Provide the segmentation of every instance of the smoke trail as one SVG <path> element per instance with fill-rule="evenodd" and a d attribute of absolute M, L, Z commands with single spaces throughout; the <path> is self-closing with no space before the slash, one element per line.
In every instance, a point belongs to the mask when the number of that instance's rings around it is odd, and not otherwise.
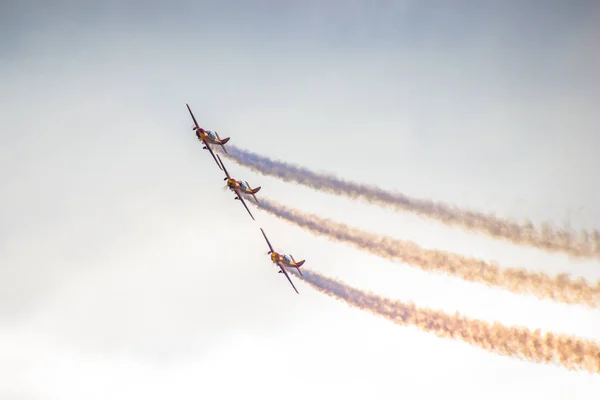
<path fill-rule="evenodd" d="M 551 228 L 547 223 L 540 228 L 534 227 L 530 222 L 523 224 L 513 222 L 488 214 L 465 210 L 438 202 L 414 198 L 400 193 L 392 193 L 370 185 L 365 185 L 343 180 L 328 174 L 314 172 L 298 166 L 279 161 L 228 145 L 228 154 L 223 153 L 220 148 L 215 148 L 221 154 L 228 157 L 233 161 L 263 175 L 274 176 L 286 181 L 298 183 L 314 189 L 355 199 L 361 199 L 367 202 L 395 208 L 396 210 L 412 212 L 421 216 L 431 218 L 448 225 L 454 225 L 480 232 L 498 239 L 503 239 L 518 245 L 527 245 L 551 252 L 563 252 L 572 256 L 583 258 L 596 258 L 600 260 L 600 231 L 596 230 L 590 232 L 583 230 L 578 234 L 571 231 Z"/>
<path fill-rule="evenodd" d="M 413 325 L 425 332 L 432 333 L 439 337 L 458 339 L 472 345 L 498 354 L 535 362 L 559 364 L 571 370 L 585 370 L 592 373 L 600 373 L 600 345 L 592 341 L 578 338 L 573 336 L 549 332 L 542 335 L 539 329 L 533 332 L 523 327 L 507 327 L 499 323 L 490 323 L 485 321 L 467 318 L 457 313 L 450 315 L 443 312 L 424 308 L 418 308 L 412 303 L 405 303 L 384 298 L 371 293 L 364 292 L 310 270 L 304 269 L 303 276 L 293 272 L 296 277 L 305 281 L 318 291 L 343 301 L 352 306 L 386 318 L 400 325 Z"/>
<path fill-rule="evenodd" d="M 594 286 L 589 285 L 584 279 L 570 280 L 567 274 L 561 274 L 554 278 L 544 273 L 527 271 L 521 268 L 502 268 L 498 265 L 448 252 L 437 250 L 425 249 L 412 242 L 399 240 L 386 236 L 365 232 L 359 229 L 311 214 L 306 214 L 292 208 L 286 207 L 263 197 L 258 205 L 252 198 L 248 197 L 249 202 L 273 215 L 295 224 L 314 233 L 342 242 L 350 244 L 357 248 L 394 261 L 399 261 L 418 267 L 423 270 L 442 272 L 465 280 L 502 288 L 518 294 L 532 294 L 541 299 L 547 298 L 569 304 L 584 304 L 594 308 L 600 305 L 600 281 Z"/>

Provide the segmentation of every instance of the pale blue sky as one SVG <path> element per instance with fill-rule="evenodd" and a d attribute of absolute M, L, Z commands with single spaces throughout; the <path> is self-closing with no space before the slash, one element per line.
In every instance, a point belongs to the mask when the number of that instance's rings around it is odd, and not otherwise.
<path fill-rule="evenodd" d="M 309 234 L 256 210 L 256 223 L 223 187 L 222 174 L 194 137 L 185 103 L 189 103 L 200 123 L 243 148 L 415 196 L 436 199 L 505 216 L 600 228 L 599 190 L 600 106 L 600 9 L 594 1 L 418 2 L 304 2 L 293 7 L 282 2 L 102 2 L 11 2 L 0 14 L 0 117 L 3 127 L 0 137 L 0 372 L 0 398 L 37 399 L 224 398 L 262 393 L 262 398 L 344 397 L 506 399 L 597 399 L 600 377 L 505 358 L 390 323 L 320 295 L 296 279 L 299 297 L 270 263 L 259 227 L 263 227 L 276 249 L 307 259 L 306 267 L 387 296 L 485 319 L 600 338 L 600 312 L 522 297 L 395 264 Z M 600 279 L 599 264 L 523 249 L 406 215 L 310 191 L 251 173 L 224 159 L 231 174 L 263 188 L 260 195 L 372 231 L 506 264 L 553 272 L 571 271 L 594 281 Z"/>

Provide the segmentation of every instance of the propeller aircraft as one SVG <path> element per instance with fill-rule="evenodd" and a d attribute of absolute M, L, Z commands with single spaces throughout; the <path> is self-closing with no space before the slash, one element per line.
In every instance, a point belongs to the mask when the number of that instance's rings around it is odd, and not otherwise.
<path fill-rule="evenodd" d="M 239 181 L 231 177 L 221 160 L 219 155 L 217 154 L 218 161 L 223 171 L 225 172 L 226 176 L 224 179 L 227 183 L 227 187 L 238 195 L 233 199 L 240 200 L 246 209 L 253 220 L 255 220 L 252 214 L 246 204 L 243 198 L 242 193 L 247 194 L 253 196 L 255 201 L 258 203 L 258 201 L 255 195 L 261 188 L 260 186 L 255 188 L 251 188 L 248 182 Z"/>
<path fill-rule="evenodd" d="M 213 151 L 210 146 L 210 144 L 216 145 L 220 145 L 223 149 L 225 153 L 228 153 L 224 145 L 231 139 L 228 137 L 221 139 L 216 131 L 205 130 L 199 126 L 188 104 L 186 103 L 189 112 L 193 120 L 194 124 L 192 128 L 196 133 L 198 140 L 204 143 L 203 148 L 209 151 L 214 159 L 218 166 L 222 169 L 217 160 Z"/>
<path fill-rule="evenodd" d="M 294 258 L 290 253 L 290 256 L 279 253 L 274 250 L 267 237 L 263 229 L 260 228 L 263 235 L 268 245 L 270 250 L 267 254 L 270 254 L 272 262 L 278 265 L 280 269 L 279 273 L 284 273 L 290 283 L 298 295 L 299 293 L 295 286 L 292 282 L 290 277 L 285 268 L 286 267 L 291 267 L 296 268 L 298 272 L 302 275 L 300 268 L 305 262 L 305 260 L 303 260 L 296 262 Z"/>

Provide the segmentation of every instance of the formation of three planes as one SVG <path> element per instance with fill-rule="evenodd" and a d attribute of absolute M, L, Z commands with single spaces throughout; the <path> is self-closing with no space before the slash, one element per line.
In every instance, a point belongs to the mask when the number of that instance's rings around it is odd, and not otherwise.
<path fill-rule="evenodd" d="M 194 123 L 193 128 L 199 141 L 204 144 L 203 149 L 208 150 L 219 167 L 226 175 L 225 180 L 228 188 L 236 194 L 235 200 L 239 200 L 244 206 L 253 220 L 255 220 L 247 205 L 244 200 L 243 195 L 251 195 L 258 204 L 258 200 L 255 195 L 262 187 L 251 188 L 248 182 L 243 182 L 235 179 L 230 176 L 219 156 L 214 153 L 210 146 L 215 145 L 221 146 L 224 152 L 228 153 L 224 145 L 231 139 L 228 137 L 221 139 L 216 131 L 205 130 L 199 126 L 188 104 L 186 103 L 189 112 Z M 297 294 L 299 294 L 285 267 L 294 268 L 302 275 L 300 268 L 305 262 L 305 259 L 297 262 L 291 254 L 289 256 L 275 251 L 262 228 L 260 229 L 269 247 L 268 255 L 270 254 L 271 261 L 279 266 L 280 270 L 278 273 L 283 273 L 290 283 Z"/>

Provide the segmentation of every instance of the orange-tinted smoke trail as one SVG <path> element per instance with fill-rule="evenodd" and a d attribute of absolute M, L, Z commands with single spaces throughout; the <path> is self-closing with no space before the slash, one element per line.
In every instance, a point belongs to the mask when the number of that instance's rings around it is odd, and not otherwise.
<path fill-rule="evenodd" d="M 584 304 L 591 307 L 600 306 L 600 281 L 593 287 L 583 279 L 570 280 L 566 273 L 553 278 L 542 272 L 530 272 L 522 268 L 502 268 L 495 264 L 449 252 L 423 248 L 412 242 L 395 239 L 387 236 L 366 232 L 353 227 L 311 214 L 304 213 L 277 203 L 262 196 L 258 204 L 248 196 L 249 202 L 273 215 L 306 229 L 315 234 L 322 235 L 334 240 L 352 245 L 359 249 L 393 261 L 398 261 L 415 266 L 423 270 L 440 272 L 472 282 L 480 283 L 505 289 L 517 294 L 532 294 L 541 299 L 550 299 L 569 304 Z"/>
<path fill-rule="evenodd" d="M 506 240 L 515 244 L 534 247 L 551 252 L 562 252 L 578 258 L 596 258 L 600 260 L 600 231 L 596 230 L 590 232 L 582 230 L 579 234 L 565 230 L 550 228 L 550 225 L 537 228 L 530 223 L 522 224 L 499 218 L 490 214 L 460 209 L 440 202 L 415 198 L 399 193 L 392 193 L 371 185 L 364 185 L 340 179 L 331 175 L 314 172 L 305 168 L 269 158 L 228 144 L 228 155 L 215 145 L 215 150 L 237 163 L 263 175 L 276 177 L 288 182 L 298 183 L 320 191 L 366 201 L 370 203 L 391 207 L 399 211 L 414 213 L 421 216 L 434 219 L 445 224 L 473 230 L 498 239 Z"/>
<path fill-rule="evenodd" d="M 562 334 L 557 334 L 550 332 L 543 334 L 538 330 L 532 331 L 523 327 L 508 327 L 503 325 L 465 317 L 457 313 L 452 315 L 439 311 L 426 308 L 418 308 L 412 303 L 406 303 L 385 298 L 356 289 L 307 269 L 303 269 L 303 277 L 294 272 L 295 276 L 303 280 L 317 290 L 350 305 L 388 319 L 399 325 L 412 325 L 425 332 L 432 333 L 439 337 L 457 339 L 477 347 L 502 355 L 540 363 L 559 364 L 571 370 L 583 370 L 596 374 L 600 373 L 600 345 L 592 341 Z"/>

